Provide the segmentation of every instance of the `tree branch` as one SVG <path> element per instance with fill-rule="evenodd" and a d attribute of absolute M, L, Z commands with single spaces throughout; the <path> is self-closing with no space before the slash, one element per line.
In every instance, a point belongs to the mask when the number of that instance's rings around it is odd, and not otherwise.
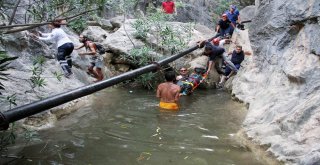
<path fill-rule="evenodd" d="M 27 24 L 12 25 L 4 26 L 0 26 L 0 29 L 16 27 L 28 26 L 29 27 L 20 28 L 4 31 L 3 34 L 8 34 L 22 31 L 31 29 L 41 26 L 52 23 L 52 21 L 48 21 L 48 22 L 39 23 Z M 88 10 L 83 12 L 69 17 L 62 18 L 59 20 L 67 20 L 72 19 L 85 14 L 96 10 L 98 9 L 91 9 L 93 10 Z"/>
<path fill-rule="evenodd" d="M 63 12 L 54 18 L 55 19 L 60 18 L 58 17 L 62 16 L 67 13 L 70 12 L 76 8 L 74 7 L 70 9 L 64 12 Z"/>
<path fill-rule="evenodd" d="M 18 0 L 17 3 L 16 3 L 13 11 L 9 21 L 9 25 L 11 25 L 14 19 L 18 6 L 19 5 L 21 0 Z"/>

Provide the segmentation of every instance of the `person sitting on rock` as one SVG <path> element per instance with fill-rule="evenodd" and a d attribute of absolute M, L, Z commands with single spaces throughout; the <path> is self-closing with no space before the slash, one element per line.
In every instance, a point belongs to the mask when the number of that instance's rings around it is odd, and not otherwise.
<path fill-rule="evenodd" d="M 231 61 L 237 69 L 239 69 L 243 60 L 245 55 L 242 49 L 242 46 L 238 45 L 237 47 L 236 45 L 236 48 L 232 53 Z M 224 76 L 223 74 L 222 76 L 218 85 L 220 86 L 218 87 L 222 87 L 223 83 L 235 73 L 229 66 L 226 66 L 225 72 Z"/>
<path fill-rule="evenodd" d="M 79 41 L 83 44 L 74 49 L 77 50 L 83 47 L 85 47 L 87 52 L 79 53 L 80 56 L 86 55 L 90 55 L 90 64 L 91 64 L 88 68 L 88 72 L 93 75 L 96 79 L 94 82 L 97 82 L 103 80 L 103 76 L 104 77 L 102 72 L 103 64 L 102 58 L 97 51 L 97 47 L 96 44 L 89 40 L 88 39 L 86 36 L 82 35 L 79 36 Z"/>
<path fill-rule="evenodd" d="M 180 67 L 179 73 L 180 71 L 180 76 L 179 74 L 176 78 L 177 81 L 182 80 L 182 81 L 187 79 L 189 76 L 188 69 L 184 67 L 182 67 L 181 69 Z"/>
<path fill-rule="evenodd" d="M 214 38 L 219 37 L 219 36 L 223 38 L 231 38 L 231 37 L 233 30 L 235 27 L 228 18 L 227 15 L 228 14 L 223 14 L 221 19 L 220 19 L 216 28 L 216 31 L 217 33 Z"/>

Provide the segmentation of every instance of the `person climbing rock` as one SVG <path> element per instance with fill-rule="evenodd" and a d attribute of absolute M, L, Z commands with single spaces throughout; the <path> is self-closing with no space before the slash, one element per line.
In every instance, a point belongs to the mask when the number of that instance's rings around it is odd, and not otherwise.
<path fill-rule="evenodd" d="M 215 38 L 211 41 L 213 45 L 218 46 L 224 48 L 222 47 L 226 44 L 230 44 L 232 42 L 231 39 L 221 39 L 220 37 L 216 37 L 218 38 Z"/>
<path fill-rule="evenodd" d="M 163 109 L 170 110 L 179 110 L 178 99 L 179 101 L 179 96 L 181 88 L 178 85 L 174 84 L 174 81 L 176 77 L 174 72 L 173 71 L 169 71 L 165 73 L 165 76 L 166 82 L 162 83 L 159 85 L 158 86 L 156 95 L 159 99 L 160 97 L 160 102 L 159 107 Z"/>
<path fill-rule="evenodd" d="M 56 20 L 49 24 L 48 25 L 49 28 L 52 29 L 51 33 L 46 33 L 38 32 L 40 36 L 37 36 L 33 34 L 31 34 L 32 36 L 44 41 L 54 41 L 57 47 L 58 51 L 57 55 L 57 59 L 64 73 L 64 76 L 68 78 L 72 75 L 72 70 L 71 72 L 72 65 L 71 54 L 74 50 L 74 46 L 72 42 L 68 37 L 68 36 L 63 30 L 60 25 L 66 24 L 64 20 Z"/>
<path fill-rule="evenodd" d="M 236 72 L 238 70 L 234 65 L 227 57 L 227 53 L 226 53 L 224 48 L 217 46 L 216 46 L 211 43 L 207 41 L 200 41 L 202 42 L 198 42 L 198 46 L 201 48 L 205 47 L 204 48 L 203 54 L 208 56 L 209 58 L 207 73 L 205 74 L 209 75 L 209 73 L 212 67 L 214 67 L 214 65 L 213 61 L 214 61 L 216 57 L 222 57 L 223 59 L 230 68 Z"/>
<path fill-rule="evenodd" d="M 80 56 L 86 55 L 90 55 L 90 64 L 91 64 L 88 68 L 88 72 L 93 75 L 96 79 L 94 82 L 97 82 L 103 80 L 104 77 L 102 72 L 103 64 L 102 56 L 100 56 L 97 49 L 97 45 L 93 42 L 89 40 L 86 36 L 82 35 L 80 35 L 79 38 L 79 40 L 82 44 L 76 48 L 74 49 L 76 50 L 80 49 L 83 47 L 87 48 L 86 49 L 86 52 L 79 53 Z"/>
<path fill-rule="evenodd" d="M 235 66 L 237 69 L 240 69 L 241 64 L 244 59 L 245 54 L 242 49 L 242 46 L 238 45 L 237 47 L 236 45 L 236 48 L 232 53 L 231 61 Z M 233 70 L 228 66 L 226 66 L 225 72 L 224 76 L 223 74 L 222 76 L 218 85 L 220 86 L 218 87 L 222 87 L 223 83 L 235 73 L 234 70 Z"/>
<path fill-rule="evenodd" d="M 217 56 L 219 57 L 214 60 L 215 62 L 215 68 L 219 74 L 224 74 L 223 68 L 225 67 L 225 63 L 224 65 L 222 56 Z M 219 37 L 215 38 L 214 38 L 211 43 L 216 46 L 223 48 L 224 48 L 225 43 L 226 44 L 228 44 L 232 41 L 229 39 L 222 39 Z"/>
<path fill-rule="evenodd" d="M 163 2 L 162 3 L 162 10 L 167 14 L 175 14 L 175 15 L 177 14 L 175 4 L 172 0 L 167 0 Z"/>

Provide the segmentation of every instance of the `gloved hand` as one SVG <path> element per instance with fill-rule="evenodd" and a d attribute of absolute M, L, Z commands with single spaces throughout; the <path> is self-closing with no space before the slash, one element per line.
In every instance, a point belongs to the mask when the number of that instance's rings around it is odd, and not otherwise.
<path fill-rule="evenodd" d="M 237 27 L 236 29 L 235 27 L 234 32 L 238 34 L 239 33 L 239 29 Z"/>

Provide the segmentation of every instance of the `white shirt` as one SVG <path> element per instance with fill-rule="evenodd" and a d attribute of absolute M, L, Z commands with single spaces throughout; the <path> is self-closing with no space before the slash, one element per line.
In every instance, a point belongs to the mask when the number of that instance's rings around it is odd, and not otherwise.
<path fill-rule="evenodd" d="M 72 42 L 68 37 L 68 35 L 60 28 L 54 28 L 51 33 L 42 33 L 40 34 L 44 37 L 38 37 L 40 40 L 49 41 L 49 40 L 54 41 L 57 45 L 57 47 L 59 47 L 66 43 L 72 43 Z"/>
<path fill-rule="evenodd" d="M 225 39 L 221 40 L 219 42 L 219 47 L 222 47 L 223 48 L 226 41 Z"/>

